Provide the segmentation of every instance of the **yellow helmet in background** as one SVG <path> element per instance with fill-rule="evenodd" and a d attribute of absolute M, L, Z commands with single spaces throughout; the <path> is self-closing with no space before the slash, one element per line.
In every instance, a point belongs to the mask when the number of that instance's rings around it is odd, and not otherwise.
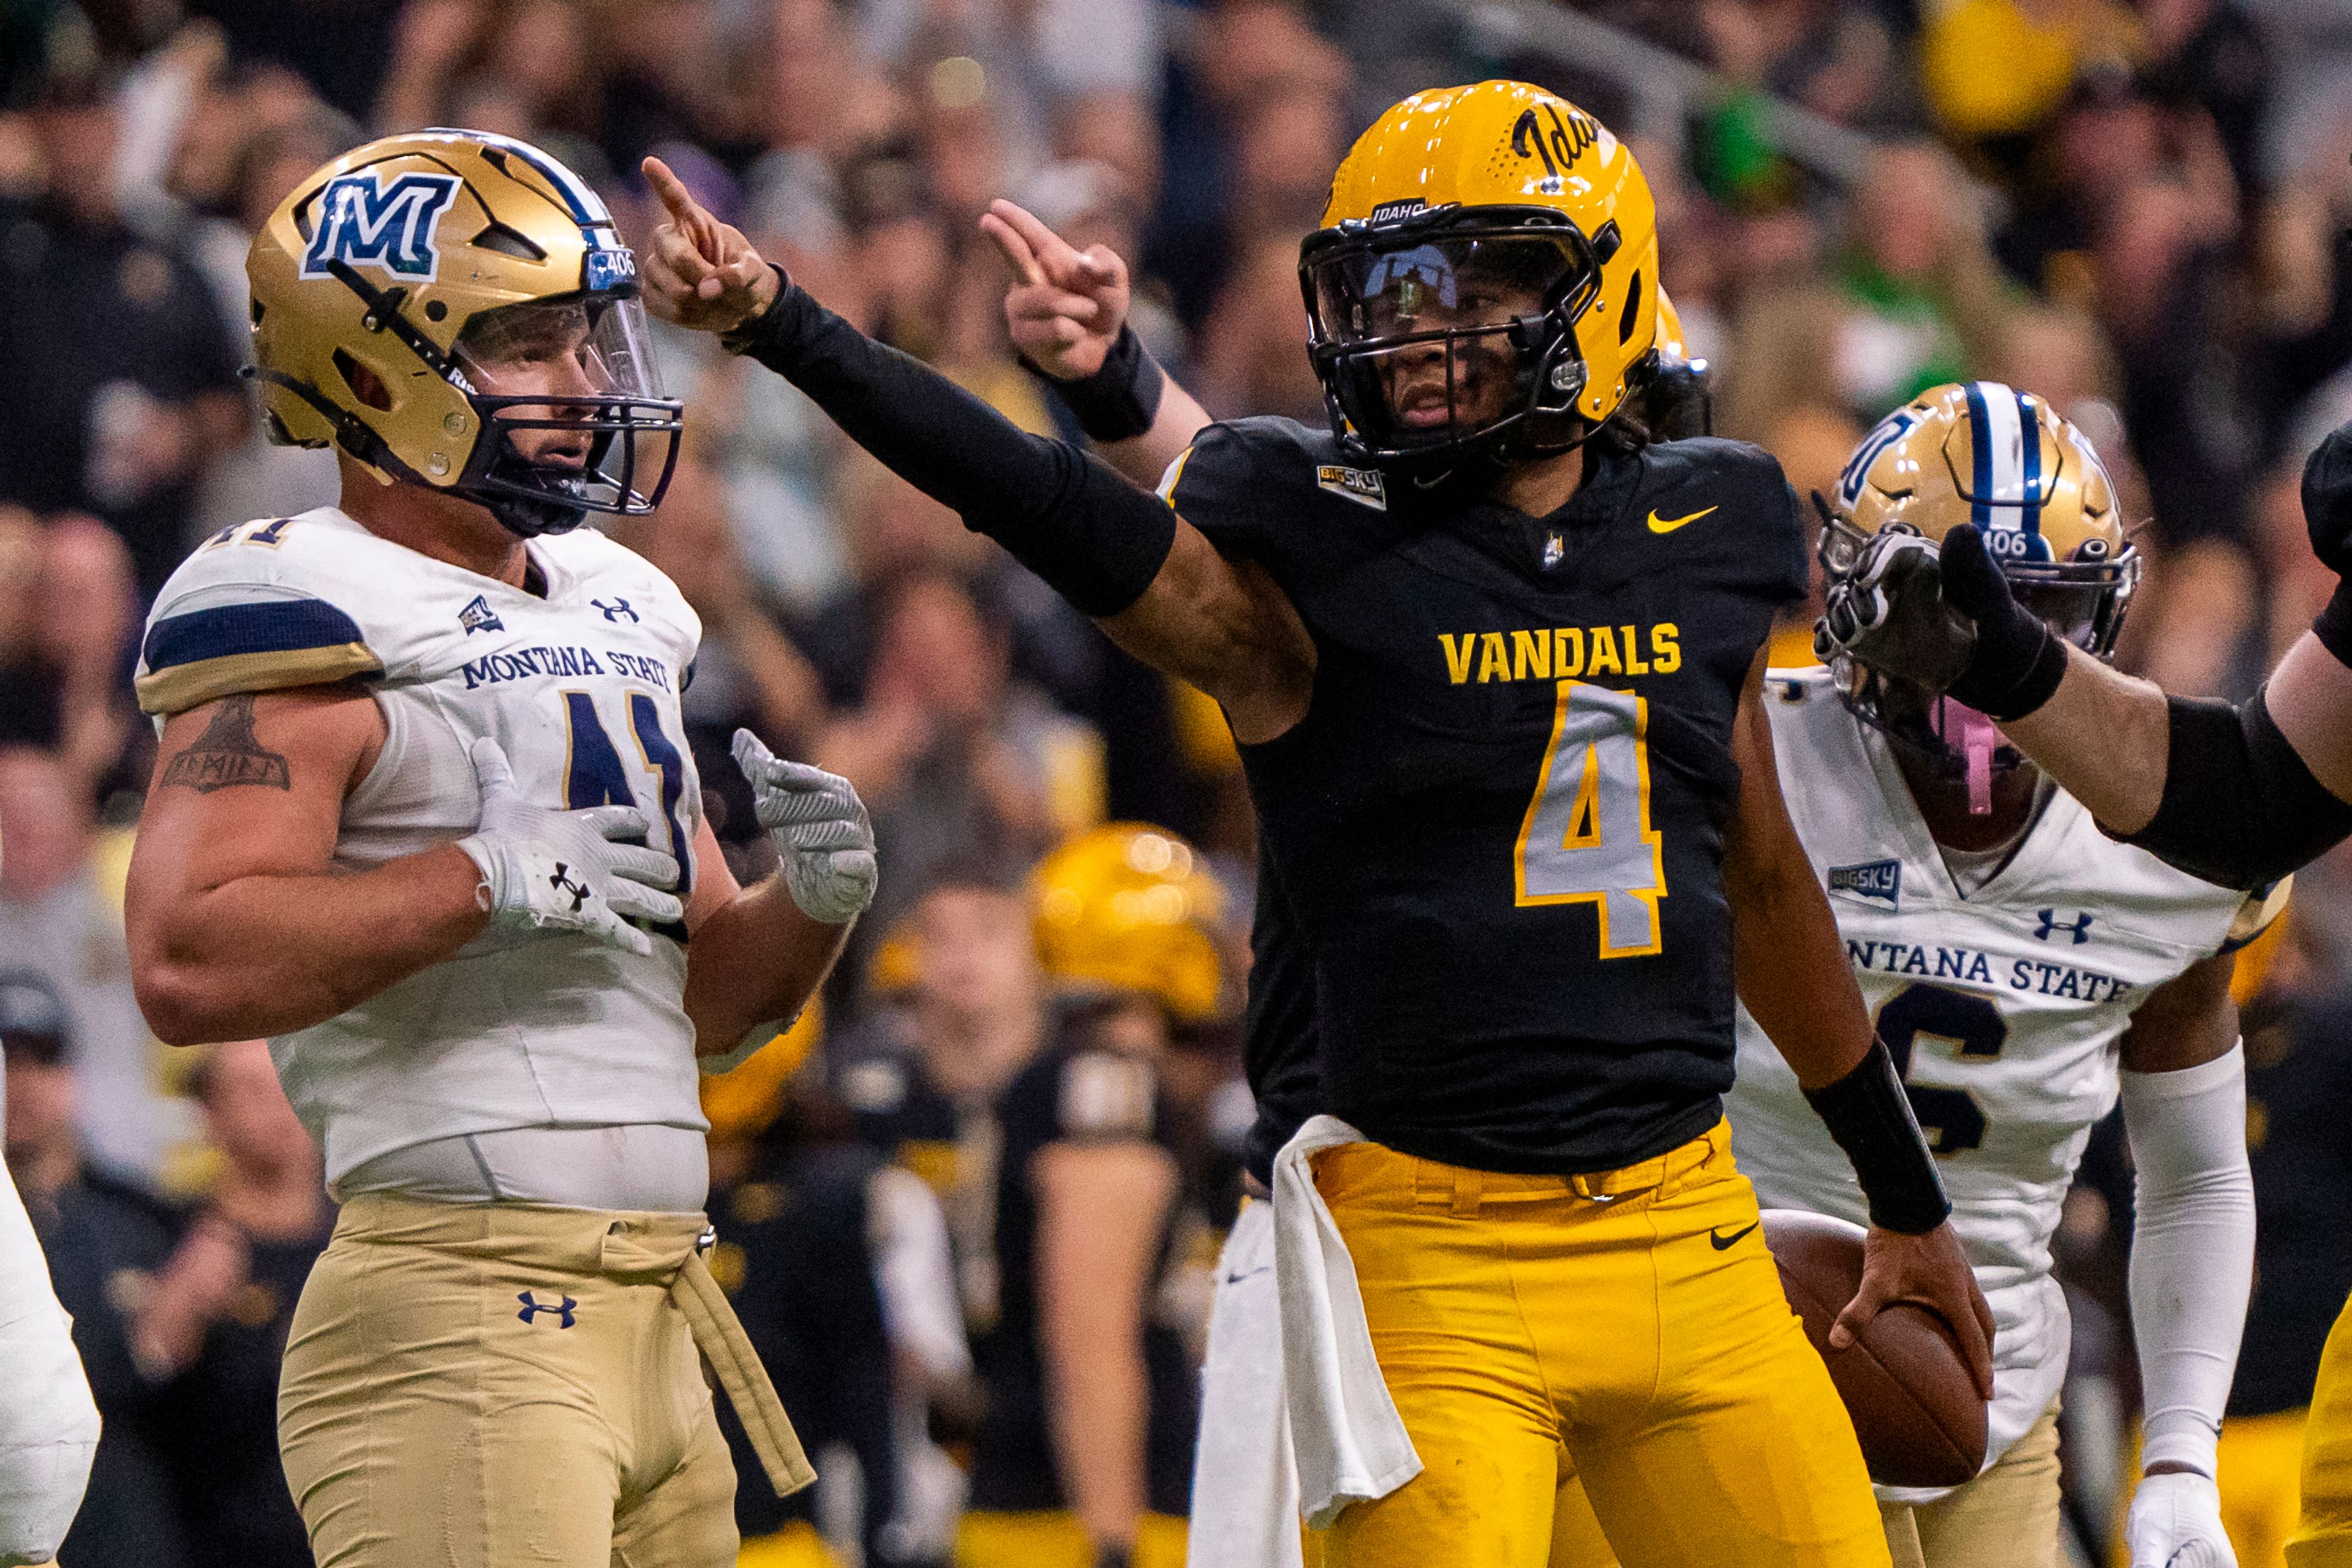
<path fill-rule="evenodd" d="M 659 501 L 676 458 L 681 405 L 663 396 L 638 293 L 636 267 L 601 197 L 545 152 L 509 138 L 466 130 L 434 130 L 379 139 L 334 160 L 302 181 L 266 222 L 247 255 L 257 374 L 265 384 L 266 428 L 279 444 L 340 447 L 383 479 L 451 492 L 483 505 L 520 535 L 563 531 L 592 511 L 642 516 Z"/>
<path fill-rule="evenodd" d="M 1074 837 L 1038 865 L 1029 879 L 1033 921 L 1040 963 L 1061 988 L 1132 991 L 1153 996 L 1179 1021 L 1192 1024 L 1216 1018 L 1225 1008 L 1224 968 L 1216 935 L 1226 910 L 1224 891 L 1197 852 L 1181 837 L 1150 826 L 1118 822 Z"/>
<path fill-rule="evenodd" d="M 1639 382 L 1656 342 L 1658 248 L 1654 199 L 1630 150 L 1593 118 L 1555 95 L 1522 82 L 1491 81 L 1420 93 L 1390 109 L 1358 142 L 1339 168 L 1321 227 L 1302 243 L 1300 272 L 1310 321 L 1310 348 L 1338 435 L 1359 458 L 1379 464 L 1422 464 L 1486 452 L 1542 453 L 1572 447 L 1615 414 Z M 1391 393 L 1402 355 L 1444 348 L 1449 396 L 1476 374 L 1476 356 L 1510 355 L 1508 397 L 1485 398 L 1466 416 L 1457 397 L 1441 423 L 1395 407 Z"/>
<path fill-rule="evenodd" d="M 1937 542 L 1959 523 L 1973 523 L 2021 602 L 2062 637 L 2102 659 L 2111 656 L 2143 563 L 2123 528 L 2118 494 L 2091 441 L 2041 397 L 1998 382 L 1979 381 L 1935 387 L 1880 422 L 1854 449 L 1824 510 L 1820 558 L 1832 578 L 1851 570 L 1867 539 L 1886 528 L 1908 530 Z M 1958 752 L 1944 736 L 1943 708 L 1916 689 L 1843 658 L 1833 667 L 1851 707 L 1866 721 L 1958 766 Z M 2003 747 L 2002 761 L 2013 763 L 2016 754 Z"/>

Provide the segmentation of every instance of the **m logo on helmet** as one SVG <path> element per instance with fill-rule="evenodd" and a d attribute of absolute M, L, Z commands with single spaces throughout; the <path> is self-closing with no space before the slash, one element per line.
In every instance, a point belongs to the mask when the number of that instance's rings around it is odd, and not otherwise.
<path fill-rule="evenodd" d="M 332 262 L 376 268 L 399 280 L 427 281 L 436 277 L 439 256 L 433 236 L 436 221 L 455 197 L 461 183 L 458 176 L 412 172 L 400 174 L 386 187 L 378 170 L 369 170 L 334 179 L 316 199 L 316 225 L 299 270 L 304 279 L 329 277 Z"/>

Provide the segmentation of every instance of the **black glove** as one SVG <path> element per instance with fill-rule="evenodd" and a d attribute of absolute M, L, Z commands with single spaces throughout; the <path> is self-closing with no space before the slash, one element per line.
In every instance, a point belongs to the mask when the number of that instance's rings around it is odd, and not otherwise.
<path fill-rule="evenodd" d="M 2307 531 L 2315 555 L 2342 579 L 2352 567 L 2352 423 L 2332 431 L 2311 455 L 2303 475 L 2301 494 Z M 2352 667 L 2352 588 L 2340 583 L 2336 594 L 2314 623 L 2314 633 L 2339 661 Z"/>
<path fill-rule="evenodd" d="M 1947 691 L 1956 700 L 2002 721 L 2027 716 L 2041 708 L 2054 692 L 2066 669 L 2065 646 L 2041 619 L 2018 604 L 2006 578 L 1985 549 L 1980 531 L 1964 523 L 1948 532 L 1940 551 L 1944 603 L 1973 622 L 1978 636 L 1967 665 Z"/>
<path fill-rule="evenodd" d="M 2046 701 L 2065 671 L 2064 645 L 2017 601 L 1974 526 L 1961 525 L 1948 534 L 1941 547 L 1909 530 L 1885 530 L 1869 539 L 1849 567 L 1832 576 L 1815 638 L 1816 653 L 1827 663 L 1842 656 L 1890 677 L 1901 678 L 2001 720 L 2025 716 Z"/>

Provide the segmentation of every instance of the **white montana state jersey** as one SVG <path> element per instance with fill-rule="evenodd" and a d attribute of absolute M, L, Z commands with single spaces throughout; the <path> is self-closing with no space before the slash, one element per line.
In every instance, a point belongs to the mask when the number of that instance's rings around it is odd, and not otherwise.
<path fill-rule="evenodd" d="M 2202 882 L 2104 834 L 2074 797 L 2055 791 L 2022 844 L 1994 877 L 1966 897 L 1955 886 L 1884 737 L 1852 716 L 1824 670 L 1769 672 L 1765 689 L 1781 784 L 1796 829 L 1824 887 L 1864 999 L 1904 1079 L 1953 1205 L 1953 1225 L 1996 1318 L 1996 1384 L 1986 1462 L 1989 1467 L 2039 1418 L 2057 1394 L 2066 1373 L 2070 1323 L 2062 1289 L 2050 1275 L 2050 1240 L 2091 1129 L 2118 1100 L 2120 1037 L 2147 993 L 2206 958 L 2249 940 L 2284 903 L 2284 886 L 2265 900 Z M 1866 1205 L 1848 1162 L 1801 1094 L 1794 1074 L 1743 1007 L 1738 1015 L 1737 1084 L 1726 1100 L 1737 1158 L 1767 1207 L 1799 1207 L 1867 1224 Z M 1894 1492 L 1906 1501 L 1939 1494 Z"/>
<path fill-rule="evenodd" d="M 226 529 L 197 549 L 163 586 L 147 626 L 137 684 L 142 707 L 159 720 L 226 695 L 355 679 L 371 689 L 389 731 L 380 757 L 344 803 L 335 854 L 338 866 L 359 870 L 470 835 L 481 803 L 467 749 L 485 735 L 503 746 L 523 796 L 551 809 L 634 804 L 651 819 L 650 843 L 677 857 L 689 893 L 702 795 L 680 721 L 679 694 L 696 657 L 700 624 L 673 584 L 643 558 L 589 529 L 537 538 L 527 546 L 546 584 L 545 598 L 376 537 L 335 508 Z M 371 1159 L 426 1141 L 524 1127 L 659 1124 L 702 1131 L 692 1028 L 681 1006 L 687 962 L 682 931 L 671 928 L 645 958 L 584 933 L 492 930 L 450 959 L 396 984 L 338 1017 L 270 1042 L 286 1092 L 323 1150 L 330 1183 Z"/>

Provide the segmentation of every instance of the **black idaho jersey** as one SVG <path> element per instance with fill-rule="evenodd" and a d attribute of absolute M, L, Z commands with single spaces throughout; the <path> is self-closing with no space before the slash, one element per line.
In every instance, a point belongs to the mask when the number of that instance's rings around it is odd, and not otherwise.
<path fill-rule="evenodd" d="M 1739 785 L 1729 745 L 1743 682 L 1780 606 L 1803 593 L 1806 556 L 1793 498 L 1775 460 L 1756 448 L 1714 439 L 1593 451 L 1586 485 L 1560 512 L 1540 520 L 1450 489 L 1425 493 L 1345 463 L 1330 436 L 1284 419 L 1253 419 L 1203 430 L 1168 488 L 1174 509 L 1223 550 L 1259 561 L 1300 614 L 1318 653 L 1312 702 L 1300 724 L 1242 753 L 1263 832 L 1309 967 L 1324 1108 L 1406 1153 L 1490 1170 L 1540 1173 L 1606 1170 L 1647 1158 L 1704 1131 L 1718 1118 L 1734 1057 L 1731 925 L 1721 874 L 1722 835 Z"/>
<path fill-rule="evenodd" d="M 1311 969 L 1270 855 L 1261 844 L 1251 940 L 1252 963 L 1247 983 L 1244 1046 L 1244 1074 L 1255 1103 L 1255 1117 L 1244 1142 L 1244 1163 L 1251 1174 L 1270 1188 L 1273 1160 L 1303 1122 L 1321 1110 Z"/>

